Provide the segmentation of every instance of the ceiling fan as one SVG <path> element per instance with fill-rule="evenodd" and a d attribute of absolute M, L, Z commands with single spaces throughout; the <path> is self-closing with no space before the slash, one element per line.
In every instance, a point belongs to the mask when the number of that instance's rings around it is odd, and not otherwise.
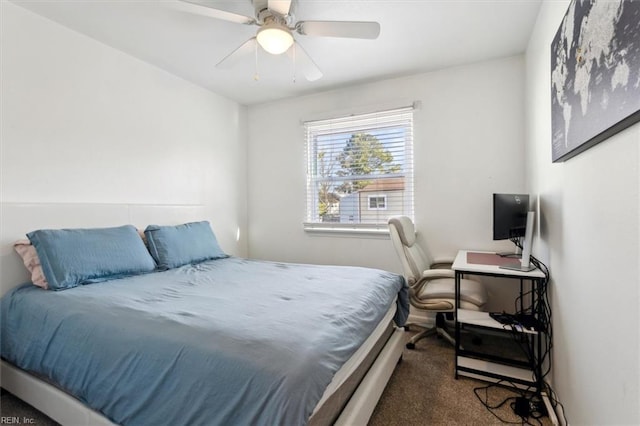
<path fill-rule="evenodd" d="M 293 0 L 251 0 L 255 11 L 255 18 L 250 17 L 210 7 L 191 0 L 179 0 L 178 5 L 181 10 L 239 24 L 259 26 L 256 35 L 245 42 L 221 60 L 215 67 L 222 68 L 229 68 L 233 66 L 241 59 L 256 51 L 258 45 L 267 52 L 274 55 L 286 53 L 301 70 L 307 80 L 314 81 L 322 77 L 322 73 L 312 59 L 294 38 L 294 33 L 307 36 L 357 38 L 362 39 L 376 39 L 380 32 L 380 26 L 378 22 L 356 21 L 296 21 L 293 14 L 297 1 Z"/>

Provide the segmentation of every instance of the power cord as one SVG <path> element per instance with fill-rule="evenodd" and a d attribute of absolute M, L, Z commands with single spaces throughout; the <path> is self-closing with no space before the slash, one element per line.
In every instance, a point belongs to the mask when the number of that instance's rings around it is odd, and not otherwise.
<path fill-rule="evenodd" d="M 505 380 L 501 380 L 493 384 L 474 388 L 474 393 L 478 399 L 488 411 L 502 423 L 509 424 L 521 424 L 525 425 L 539 426 L 543 424 L 540 419 L 547 414 L 543 400 L 537 396 L 532 394 L 530 390 L 507 389 L 514 394 L 509 396 L 494 404 L 489 403 L 490 398 L 489 391 L 500 386 L 505 390 L 504 386 L 508 386 L 515 387 L 515 384 Z M 515 421 L 505 418 L 499 414 L 499 410 L 505 406 L 507 403 L 514 415 L 518 416 L 519 420 Z M 484 390 L 484 399 L 481 394 Z"/>

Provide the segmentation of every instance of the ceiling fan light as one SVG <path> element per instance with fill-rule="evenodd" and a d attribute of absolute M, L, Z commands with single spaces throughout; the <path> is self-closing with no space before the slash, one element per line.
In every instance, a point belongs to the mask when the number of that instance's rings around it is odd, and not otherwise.
<path fill-rule="evenodd" d="M 263 49 L 269 53 L 276 55 L 284 53 L 290 48 L 294 41 L 292 34 L 287 28 L 275 25 L 273 26 L 264 26 L 257 32 L 257 40 Z"/>

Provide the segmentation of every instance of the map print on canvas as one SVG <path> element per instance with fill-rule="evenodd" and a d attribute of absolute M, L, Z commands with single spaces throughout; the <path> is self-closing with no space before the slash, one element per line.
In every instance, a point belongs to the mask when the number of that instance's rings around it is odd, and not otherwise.
<path fill-rule="evenodd" d="M 573 0 L 551 45 L 552 148 L 553 162 L 566 160 L 585 150 L 640 120 L 640 0 Z"/>

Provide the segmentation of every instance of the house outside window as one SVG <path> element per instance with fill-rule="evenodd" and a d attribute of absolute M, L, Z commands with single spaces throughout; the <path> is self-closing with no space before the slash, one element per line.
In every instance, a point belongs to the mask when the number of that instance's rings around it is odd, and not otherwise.
<path fill-rule="evenodd" d="M 413 107 L 409 107 L 367 114 L 363 114 L 305 123 L 307 166 L 307 212 L 305 230 L 371 230 L 386 231 L 388 218 L 395 215 L 406 215 L 413 218 Z"/>

